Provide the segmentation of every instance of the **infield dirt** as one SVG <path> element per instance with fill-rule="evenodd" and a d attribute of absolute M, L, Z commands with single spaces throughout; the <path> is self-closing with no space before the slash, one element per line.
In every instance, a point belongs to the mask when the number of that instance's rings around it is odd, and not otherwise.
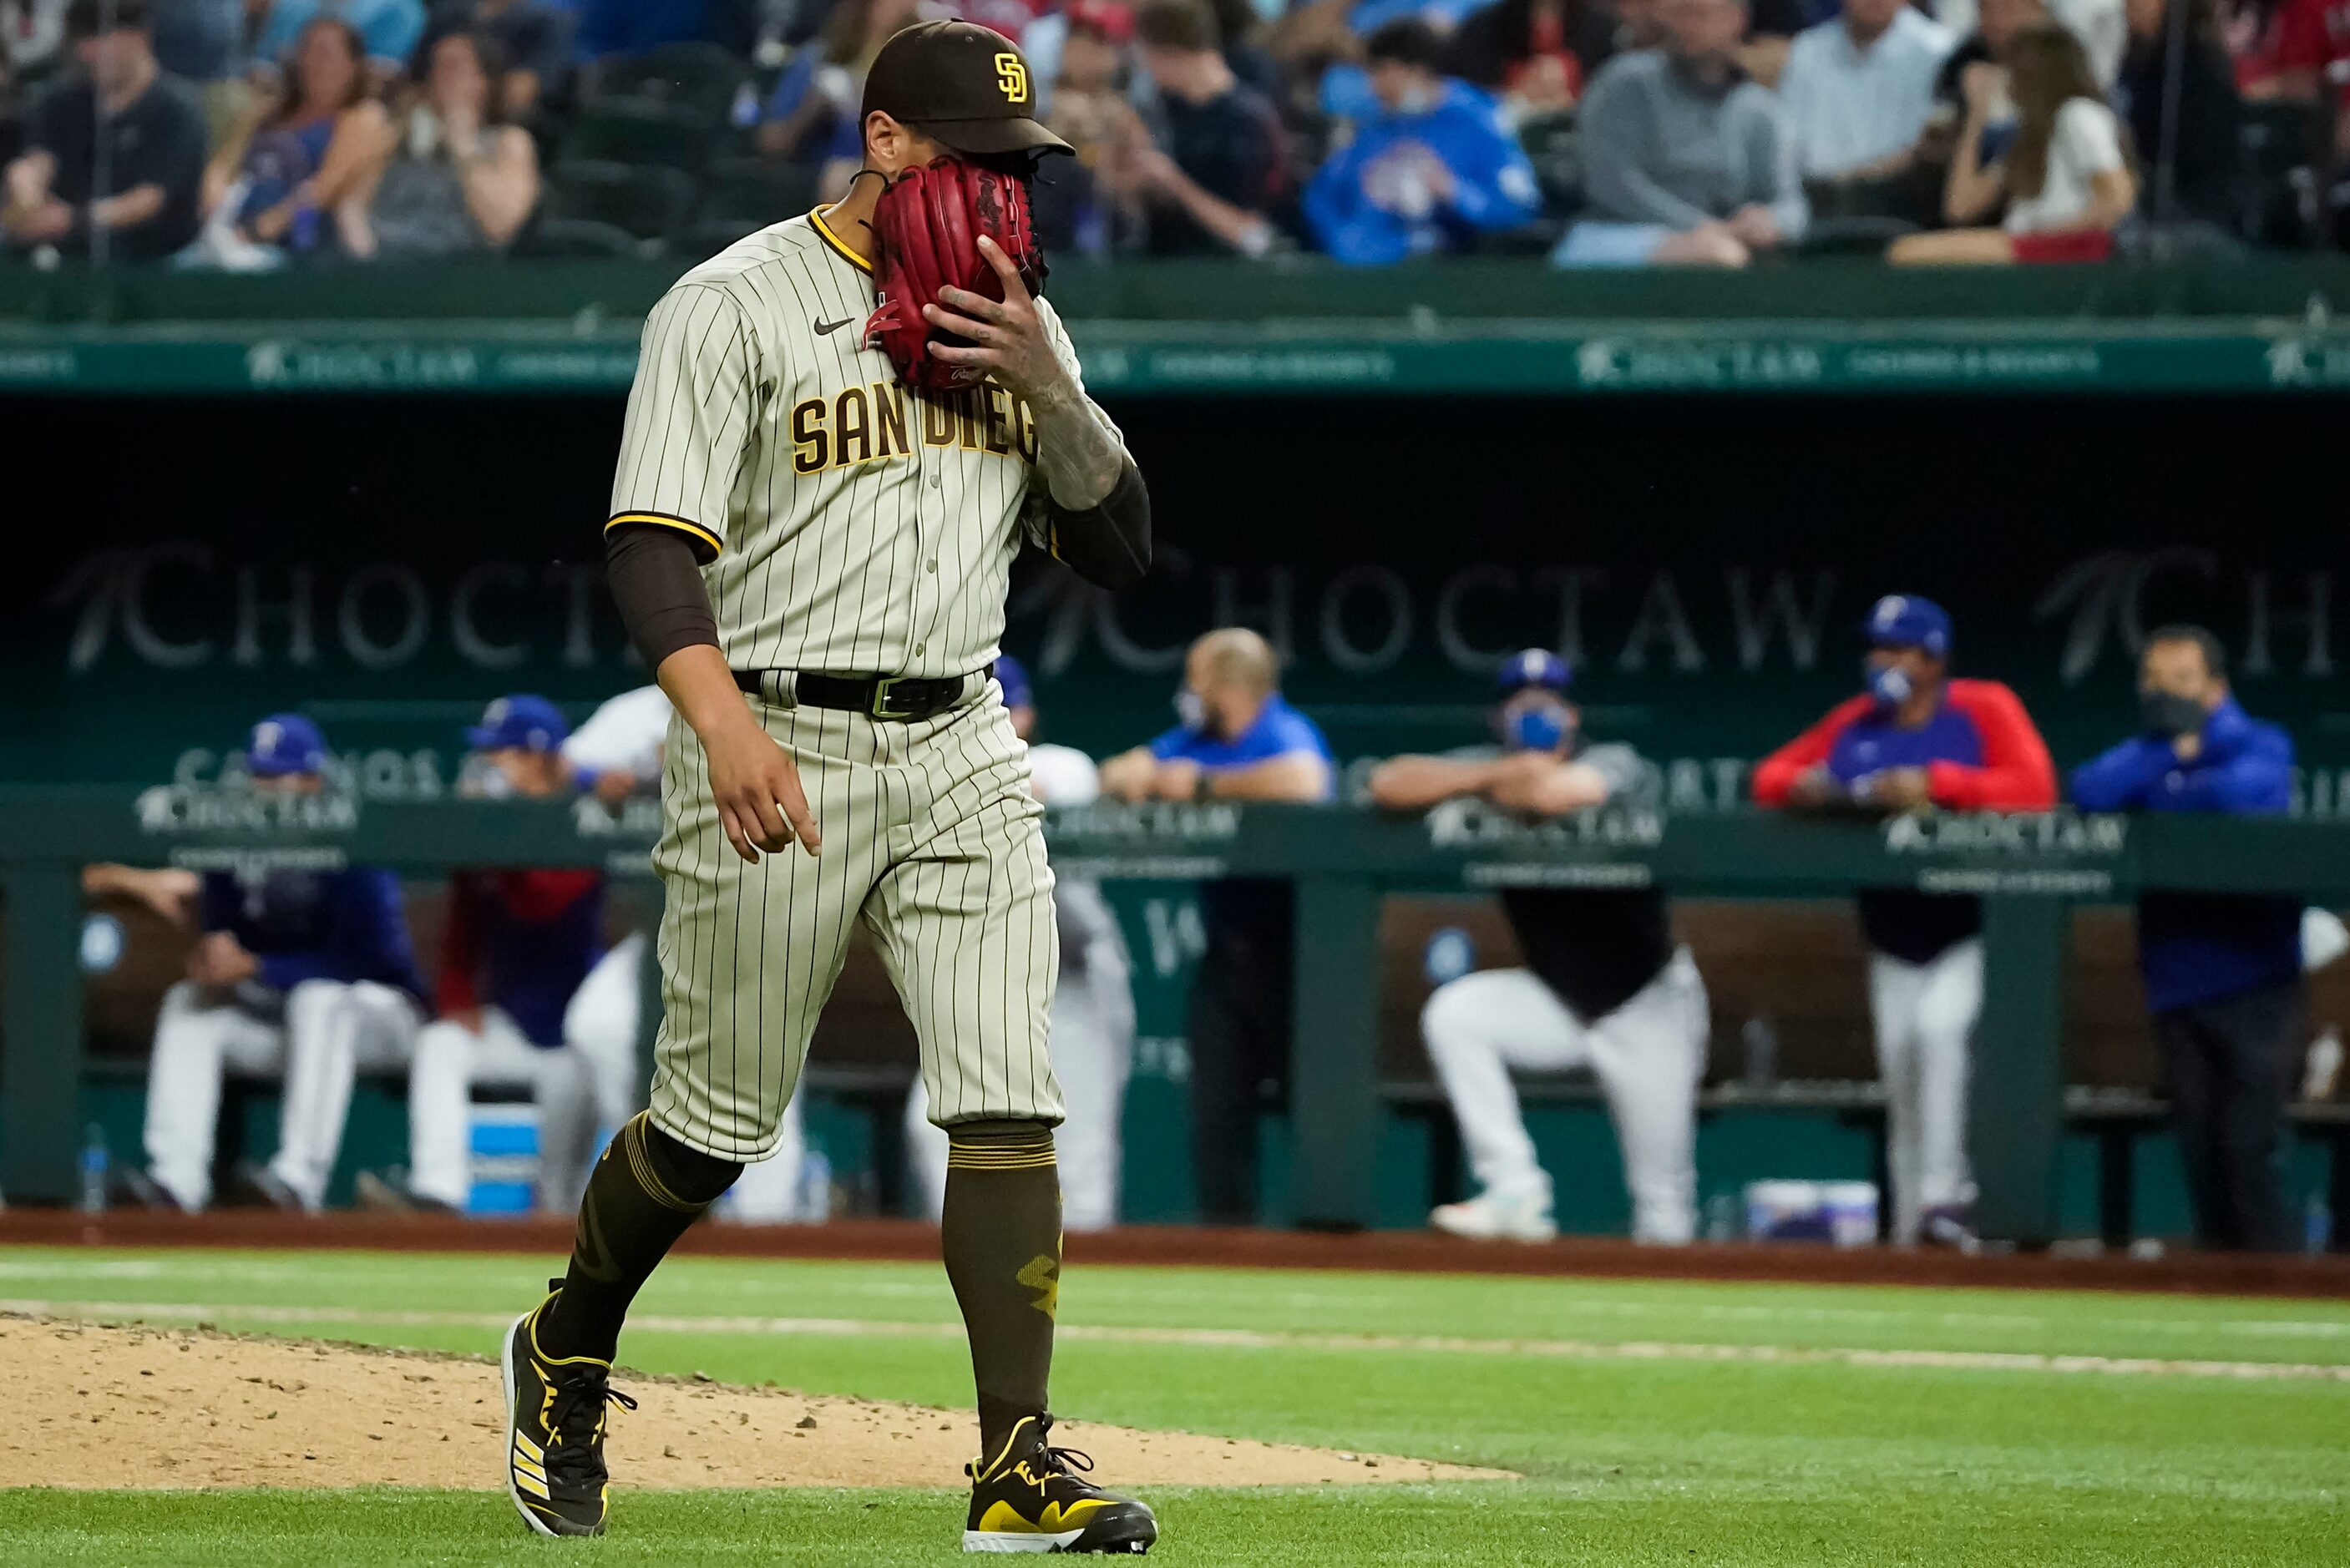
<path fill-rule="evenodd" d="M 221 1333 L 0 1316 L 0 1363 L 9 1366 L 10 1417 L 0 1424 L 0 1485 L 93 1489 L 400 1486 L 486 1489 L 502 1488 L 502 1398 L 491 1361 Z M 639 1375 L 622 1369 L 614 1382 L 640 1399 L 638 1411 L 613 1411 L 608 1453 L 621 1485 L 653 1490 L 712 1488 L 954 1486 L 977 1441 L 968 1414 L 903 1404 Z M 1277 1485 L 1505 1479 L 1506 1473 L 1400 1458 L 1061 1421 L 1055 1440 L 1090 1452 L 1113 1485 Z"/>

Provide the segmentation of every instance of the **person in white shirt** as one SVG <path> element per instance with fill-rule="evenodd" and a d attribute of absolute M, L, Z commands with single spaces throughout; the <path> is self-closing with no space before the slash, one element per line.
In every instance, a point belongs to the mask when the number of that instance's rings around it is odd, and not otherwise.
<path fill-rule="evenodd" d="M 1932 109 L 1937 72 L 1955 42 L 1948 31 L 1901 0 L 1846 0 L 1840 16 L 1806 29 L 1794 40 L 1778 89 L 1799 172 L 1812 187 L 1815 215 L 1838 194 L 1860 197 L 1867 187 L 1882 191 L 1885 202 L 1910 206 L 1905 180 L 1916 167 L 1918 143 Z"/>
<path fill-rule="evenodd" d="M 2112 89 L 2129 40 L 2126 0 L 2049 0 L 2046 9 L 2051 18 L 2070 31 L 2081 41 L 2101 90 Z M 1932 8 L 1935 19 L 1961 39 L 1977 29 L 1982 7 L 1979 0 L 1938 0 Z"/>
<path fill-rule="evenodd" d="M 1994 161 L 1984 161 L 1982 129 L 1997 91 L 1996 67 L 1970 67 L 1965 83 L 1969 107 L 1945 192 L 1945 213 L 1952 223 L 1981 224 L 2005 201 L 2006 215 L 2001 228 L 1970 227 L 1903 237 L 1889 249 L 1889 260 L 1914 265 L 1998 264 L 2017 261 L 2102 259 L 2110 251 L 2110 235 L 2136 205 L 2137 183 L 2123 148 L 2119 121 L 2104 101 L 2082 44 L 2064 27 L 2049 25 L 2027 28 L 2014 39 L 2007 75 L 2018 118 L 2014 138 Z"/>

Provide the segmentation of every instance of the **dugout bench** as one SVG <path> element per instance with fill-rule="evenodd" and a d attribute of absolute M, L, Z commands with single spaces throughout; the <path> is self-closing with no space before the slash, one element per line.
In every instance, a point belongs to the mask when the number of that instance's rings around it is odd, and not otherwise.
<path fill-rule="evenodd" d="M 1293 1210 L 1302 1226 L 1345 1230 L 1367 1225 L 1373 1212 L 1374 1129 L 1380 1115 L 1374 971 L 1380 900 L 1393 891 L 1492 892 L 1507 887 L 1638 888 L 1741 898 L 1821 898 L 1873 885 L 1978 896 L 1984 901 L 1985 1003 L 1977 1036 L 1971 1117 L 1978 1227 L 1986 1238 L 2039 1246 L 2057 1238 L 2056 1156 L 2066 1120 L 2064 1056 L 2065 932 L 2075 903 L 2127 900 L 2141 888 L 2257 891 L 2350 903 L 2350 822 L 2174 816 L 1939 815 L 1879 822 L 1804 819 L 1757 812 L 1678 815 L 1627 805 L 1533 825 L 1467 800 L 1411 818 L 1341 806 L 1101 803 L 1049 814 L 1054 864 L 1065 874 L 1167 881 L 1257 876 L 1296 884 L 1295 1030 L 1291 1096 Z M 5 906 L 5 995 L 0 995 L 0 1187 L 16 1201 L 69 1202 L 76 1189 L 77 1114 L 84 1057 L 78 962 L 81 867 L 98 861 L 209 868 L 378 865 L 421 876 L 476 866 L 598 867 L 619 877 L 648 878 L 651 815 L 635 809 L 617 819 L 593 802 L 370 802 L 334 795 L 269 799 L 194 784 L 133 788 L 0 787 L 0 896 Z M 648 984 L 647 1021 L 658 1015 L 658 985 Z"/>

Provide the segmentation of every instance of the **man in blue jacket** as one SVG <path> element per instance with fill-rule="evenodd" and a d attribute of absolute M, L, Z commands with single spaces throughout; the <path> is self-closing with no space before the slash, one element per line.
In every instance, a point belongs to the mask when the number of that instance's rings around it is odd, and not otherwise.
<path fill-rule="evenodd" d="M 2148 1003 L 2170 1077 L 2174 1123 L 2201 1243 L 2215 1248 L 2277 1251 L 2291 1244 L 2281 1181 L 2285 1105 L 2303 1039 L 2306 1002 L 2301 944 L 2302 903 L 2295 898 L 2153 891 L 2142 895 L 2139 909 L 2140 961 Z M 2075 770 L 2073 798 L 2084 809 L 2278 814 L 2290 804 L 2293 750 L 2284 730 L 2249 717 L 2230 695 L 2223 650 L 2213 635 L 2199 628 L 2176 625 L 2151 634 L 2140 676 L 2142 732 Z"/>
<path fill-rule="evenodd" d="M 1466 249 L 1478 234 L 1522 228 L 1539 213 L 1540 192 L 1532 167 L 1488 95 L 1470 85 L 1437 74 L 1441 42 L 1427 22 L 1415 16 L 1381 26 L 1367 41 L 1369 79 L 1381 111 L 1358 126 L 1352 140 L 1334 153 L 1307 187 L 1304 209 L 1320 246 L 1341 263 L 1385 265 L 1423 254 Z"/>
<path fill-rule="evenodd" d="M 164 997 L 151 1063 L 144 1139 L 154 1199 L 193 1212 L 209 1204 L 223 1075 L 283 1078 L 280 1144 L 267 1168 L 240 1168 L 242 1183 L 272 1206 L 317 1210 L 338 1155 L 355 1072 L 404 1066 L 418 1024 L 419 981 L 398 880 L 389 870 L 348 867 L 340 870 L 256 869 L 205 873 L 200 895 L 201 932 L 188 960 L 187 977 Z M 252 732 L 245 756 L 255 790 L 313 794 L 322 787 L 327 752 L 317 726 L 289 712 L 264 719 Z"/>

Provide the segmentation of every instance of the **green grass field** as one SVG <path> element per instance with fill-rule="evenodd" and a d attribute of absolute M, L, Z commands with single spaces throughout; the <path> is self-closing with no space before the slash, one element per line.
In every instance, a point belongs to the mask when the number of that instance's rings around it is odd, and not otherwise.
<path fill-rule="evenodd" d="M 1056 1406 L 1083 1418 L 1424 1456 L 1518 1469 L 1523 1482 L 1299 1490 L 1162 1490 L 1160 1559 L 1181 1564 L 1513 1563 L 2350 1564 L 2350 1303 L 2124 1295 L 1079 1267 L 1064 1287 Z M 525 1562 L 565 1552 L 608 1563 L 879 1564 L 954 1562 L 961 1502 L 945 1490 L 629 1493 L 621 1476 L 614 1535 L 594 1543 L 528 1540 L 500 1495 L 384 1490 L 338 1492 L 75 1493 L 0 1490 L 0 1563 L 360 1564 Z M 484 1256 L 0 1249 L 0 1299 L 9 1310 L 49 1310 L 484 1354 L 503 1320 L 536 1296 L 549 1261 Z M 687 1259 L 670 1263 L 642 1296 L 621 1359 L 643 1369 L 952 1406 L 968 1399 L 968 1367 L 943 1276 L 932 1266 Z"/>

